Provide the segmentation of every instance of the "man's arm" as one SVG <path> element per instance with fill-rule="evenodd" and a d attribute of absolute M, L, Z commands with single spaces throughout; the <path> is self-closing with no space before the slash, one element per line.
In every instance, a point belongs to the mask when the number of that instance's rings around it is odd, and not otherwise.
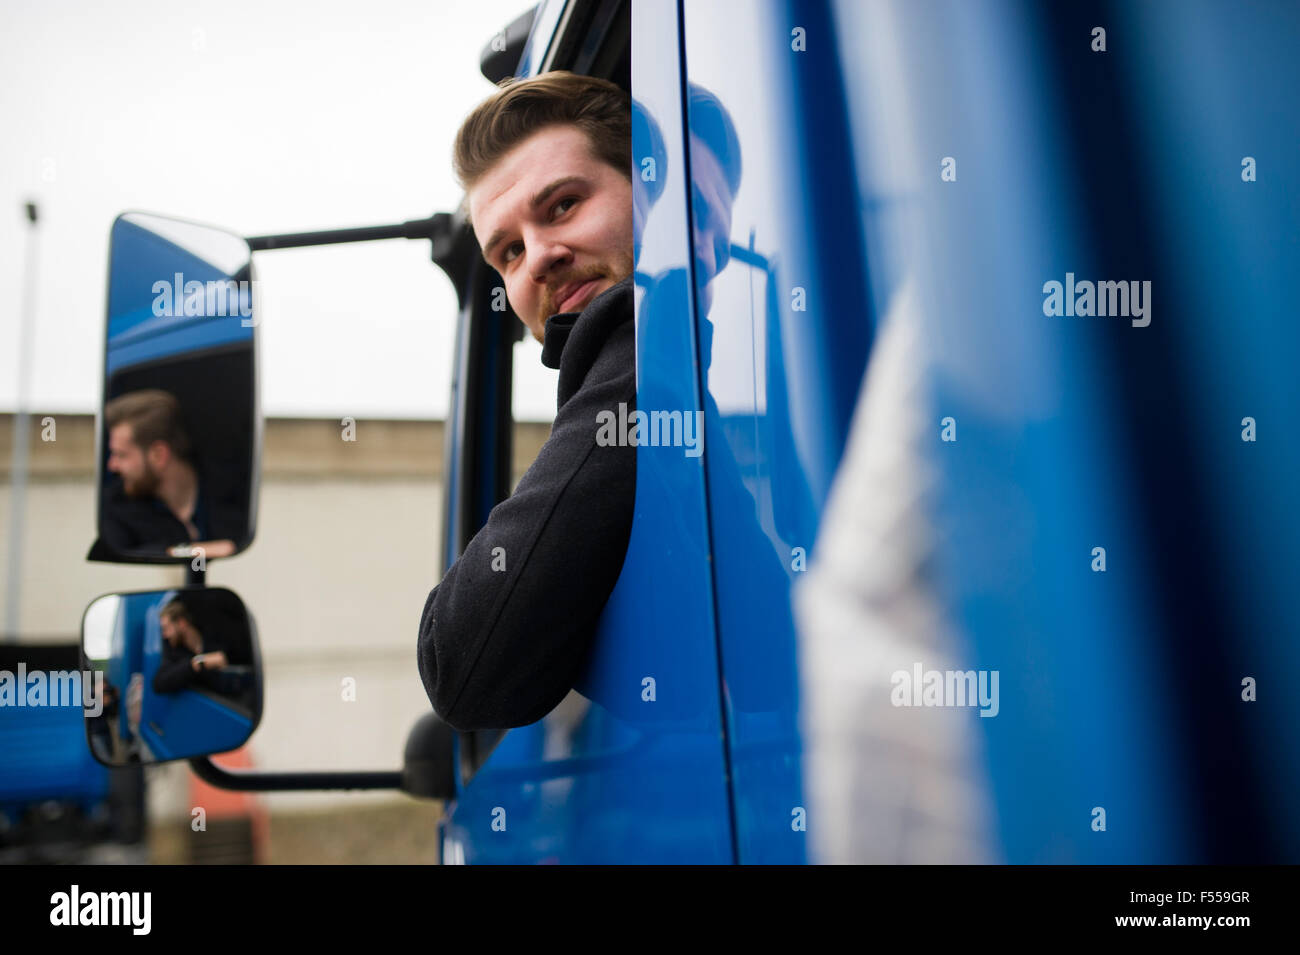
<path fill-rule="evenodd" d="M 127 511 L 131 507 L 118 487 L 103 490 L 101 497 L 99 536 L 95 546 L 104 550 L 103 556 L 110 559 L 117 554 L 127 553 L 140 545 Z"/>
<path fill-rule="evenodd" d="M 235 552 L 235 545 L 232 540 L 222 539 L 220 540 L 197 541 L 185 543 L 180 543 L 168 548 L 168 552 L 171 556 L 186 557 L 196 556 L 201 550 L 205 558 L 222 558 L 232 556 Z"/>
<path fill-rule="evenodd" d="M 152 686 L 155 693 L 175 693 L 191 685 L 197 675 L 192 666 L 192 656 L 184 651 L 165 652 L 159 667 L 154 676 Z"/>
<path fill-rule="evenodd" d="M 620 401 L 633 411 L 636 399 L 634 325 L 628 320 L 612 332 L 578 391 L 559 409 L 550 437 L 512 495 L 493 509 L 488 520 L 426 601 L 420 624 L 418 651 L 420 672 L 428 695 L 440 717 L 459 730 L 506 728 L 532 723 L 547 714 L 573 686 L 588 653 L 597 620 L 620 574 L 631 528 L 635 495 L 636 447 L 597 445 L 597 414 L 604 409 L 617 413 Z"/>

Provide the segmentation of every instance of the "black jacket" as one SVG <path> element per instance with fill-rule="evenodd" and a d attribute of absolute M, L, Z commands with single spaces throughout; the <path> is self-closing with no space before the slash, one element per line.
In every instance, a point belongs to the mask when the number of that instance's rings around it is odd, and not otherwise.
<path fill-rule="evenodd" d="M 155 673 L 152 685 L 155 693 L 174 693 L 184 689 L 200 688 L 213 689 L 214 671 L 195 671 L 191 663 L 195 654 L 183 645 L 171 645 L 164 641 L 159 668 Z M 203 652 L 213 652 L 220 648 L 209 645 L 209 641 L 204 639 Z"/>
<path fill-rule="evenodd" d="M 115 477 L 103 493 L 100 514 L 100 535 L 86 558 L 92 560 L 113 560 L 119 557 L 164 557 L 170 547 L 195 540 L 185 526 L 160 499 L 153 497 L 138 499 L 127 497 L 120 478 Z M 193 521 L 199 533 L 198 541 L 230 539 L 239 546 L 248 536 L 248 506 L 246 501 L 214 500 L 208 493 L 207 484 L 201 478 Z"/>
<path fill-rule="evenodd" d="M 631 276 L 595 297 L 581 313 L 557 313 L 546 322 L 542 362 L 559 370 L 556 416 L 550 436 L 512 495 L 492 510 L 487 522 L 427 598 L 420 622 L 418 644 L 419 671 L 434 709 L 447 723 L 462 731 L 522 726 L 546 716 L 573 686 L 587 657 L 596 623 L 619 576 L 630 536 L 635 499 L 636 447 L 597 445 L 598 412 L 635 409 L 636 389 L 633 282 Z"/>

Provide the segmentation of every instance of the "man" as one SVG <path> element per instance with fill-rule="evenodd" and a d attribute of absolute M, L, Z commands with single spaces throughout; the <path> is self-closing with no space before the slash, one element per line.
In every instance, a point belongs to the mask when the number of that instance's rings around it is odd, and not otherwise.
<path fill-rule="evenodd" d="M 232 522 L 210 512 L 192 456 L 189 438 L 183 426 L 180 404 L 172 394 L 158 389 L 143 389 L 119 396 L 105 405 L 105 421 L 108 433 L 108 470 L 117 475 L 121 483 L 107 492 L 102 512 L 101 543 L 120 554 L 147 552 L 159 554 L 182 545 L 203 549 L 207 557 L 222 557 L 235 553 L 233 539 L 209 540 L 214 532 L 233 534 Z"/>
<path fill-rule="evenodd" d="M 633 310 L 633 216 L 630 97 L 614 83 L 555 71 L 526 81 L 509 80 L 465 119 L 454 146 L 454 169 L 465 190 L 469 218 L 486 262 L 500 273 L 512 309 L 543 347 L 542 362 L 558 371 L 557 412 L 550 437 L 512 496 L 500 503 L 426 602 L 419 627 L 418 666 L 433 707 L 450 725 L 462 730 L 517 727 L 543 718 L 572 688 L 586 660 L 598 618 L 618 578 L 630 535 L 635 495 L 636 447 L 596 444 L 599 412 L 635 407 L 636 384 Z"/>
<path fill-rule="evenodd" d="M 197 685 L 212 686 L 211 676 L 229 664 L 225 651 L 209 649 L 203 635 L 198 629 L 188 608 L 179 600 L 171 600 L 159 610 L 159 622 L 164 642 L 162 661 L 154 676 L 153 690 L 160 693 L 171 693 Z"/>
<path fill-rule="evenodd" d="M 692 238 L 697 293 L 696 300 L 702 316 L 710 315 L 713 301 L 713 281 L 730 261 L 732 208 L 742 179 L 742 161 L 740 143 L 729 112 L 714 93 L 692 82 L 688 88 L 690 127 Z"/>

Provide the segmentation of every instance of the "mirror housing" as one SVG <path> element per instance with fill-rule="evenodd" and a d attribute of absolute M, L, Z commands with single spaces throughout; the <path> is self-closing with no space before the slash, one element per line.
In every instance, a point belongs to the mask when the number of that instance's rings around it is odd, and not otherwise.
<path fill-rule="evenodd" d="M 84 708 L 88 744 L 97 761 L 110 766 L 155 763 L 232 751 L 243 745 L 257 728 L 262 712 L 262 674 L 255 625 L 241 600 L 231 591 L 220 588 L 186 588 L 170 590 L 105 595 L 92 602 L 82 618 L 82 667 L 93 674 L 94 690 Z"/>
<path fill-rule="evenodd" d="M 256 345 L 260 306 L 253 274 L 251 249 L 247 239 L 208 226 L 142 213 L 124 213 L 115 220 L 111 231 L 103 390 L 97 425 L 98 536 L 87 558 L 91 560 L 162 563 L 231 556 L 249 546 L 255 531 L 262 430 L 258 394 Z"/>
<path fill-rule="evenodd" d="M 456 798 L 456 731 L 432 710 L 419 718 L 409 733 L 404 753 L 401 789 L 409 795 L 423 798 L 451 800 Z"/>

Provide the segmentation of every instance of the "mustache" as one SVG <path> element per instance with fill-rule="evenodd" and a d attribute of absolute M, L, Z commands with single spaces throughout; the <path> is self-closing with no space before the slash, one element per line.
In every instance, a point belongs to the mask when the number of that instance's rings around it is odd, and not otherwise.
<path fill-rule="evenodd" d="M 543 320 L 558 312 L 561 304 L 558 298 L 561 291 L 567 287 L 571 287 L 576 291 L 577 287 L 588 282 L 605 277 L 605 269 L 597 269 L 585 274 L 572 274 L 547 287 L 542 300 Z"/>
<path fill-rule="evenodd" d="M 583 271 L 573 271 L 547 286 L 544 290 L 538 308 L 539 313 L 538 324 L 543 325 L 553 315 L 558 313 L 560 304 L 554 299 L 561 289 L 570 284 L 580 285 L 588 281 L 606 279 L 614 284 L 631 275 L 634 269 L 634 259 L 630 252 L 626 254 L 615 254 L 609 261 L 594 265 Z"/>

